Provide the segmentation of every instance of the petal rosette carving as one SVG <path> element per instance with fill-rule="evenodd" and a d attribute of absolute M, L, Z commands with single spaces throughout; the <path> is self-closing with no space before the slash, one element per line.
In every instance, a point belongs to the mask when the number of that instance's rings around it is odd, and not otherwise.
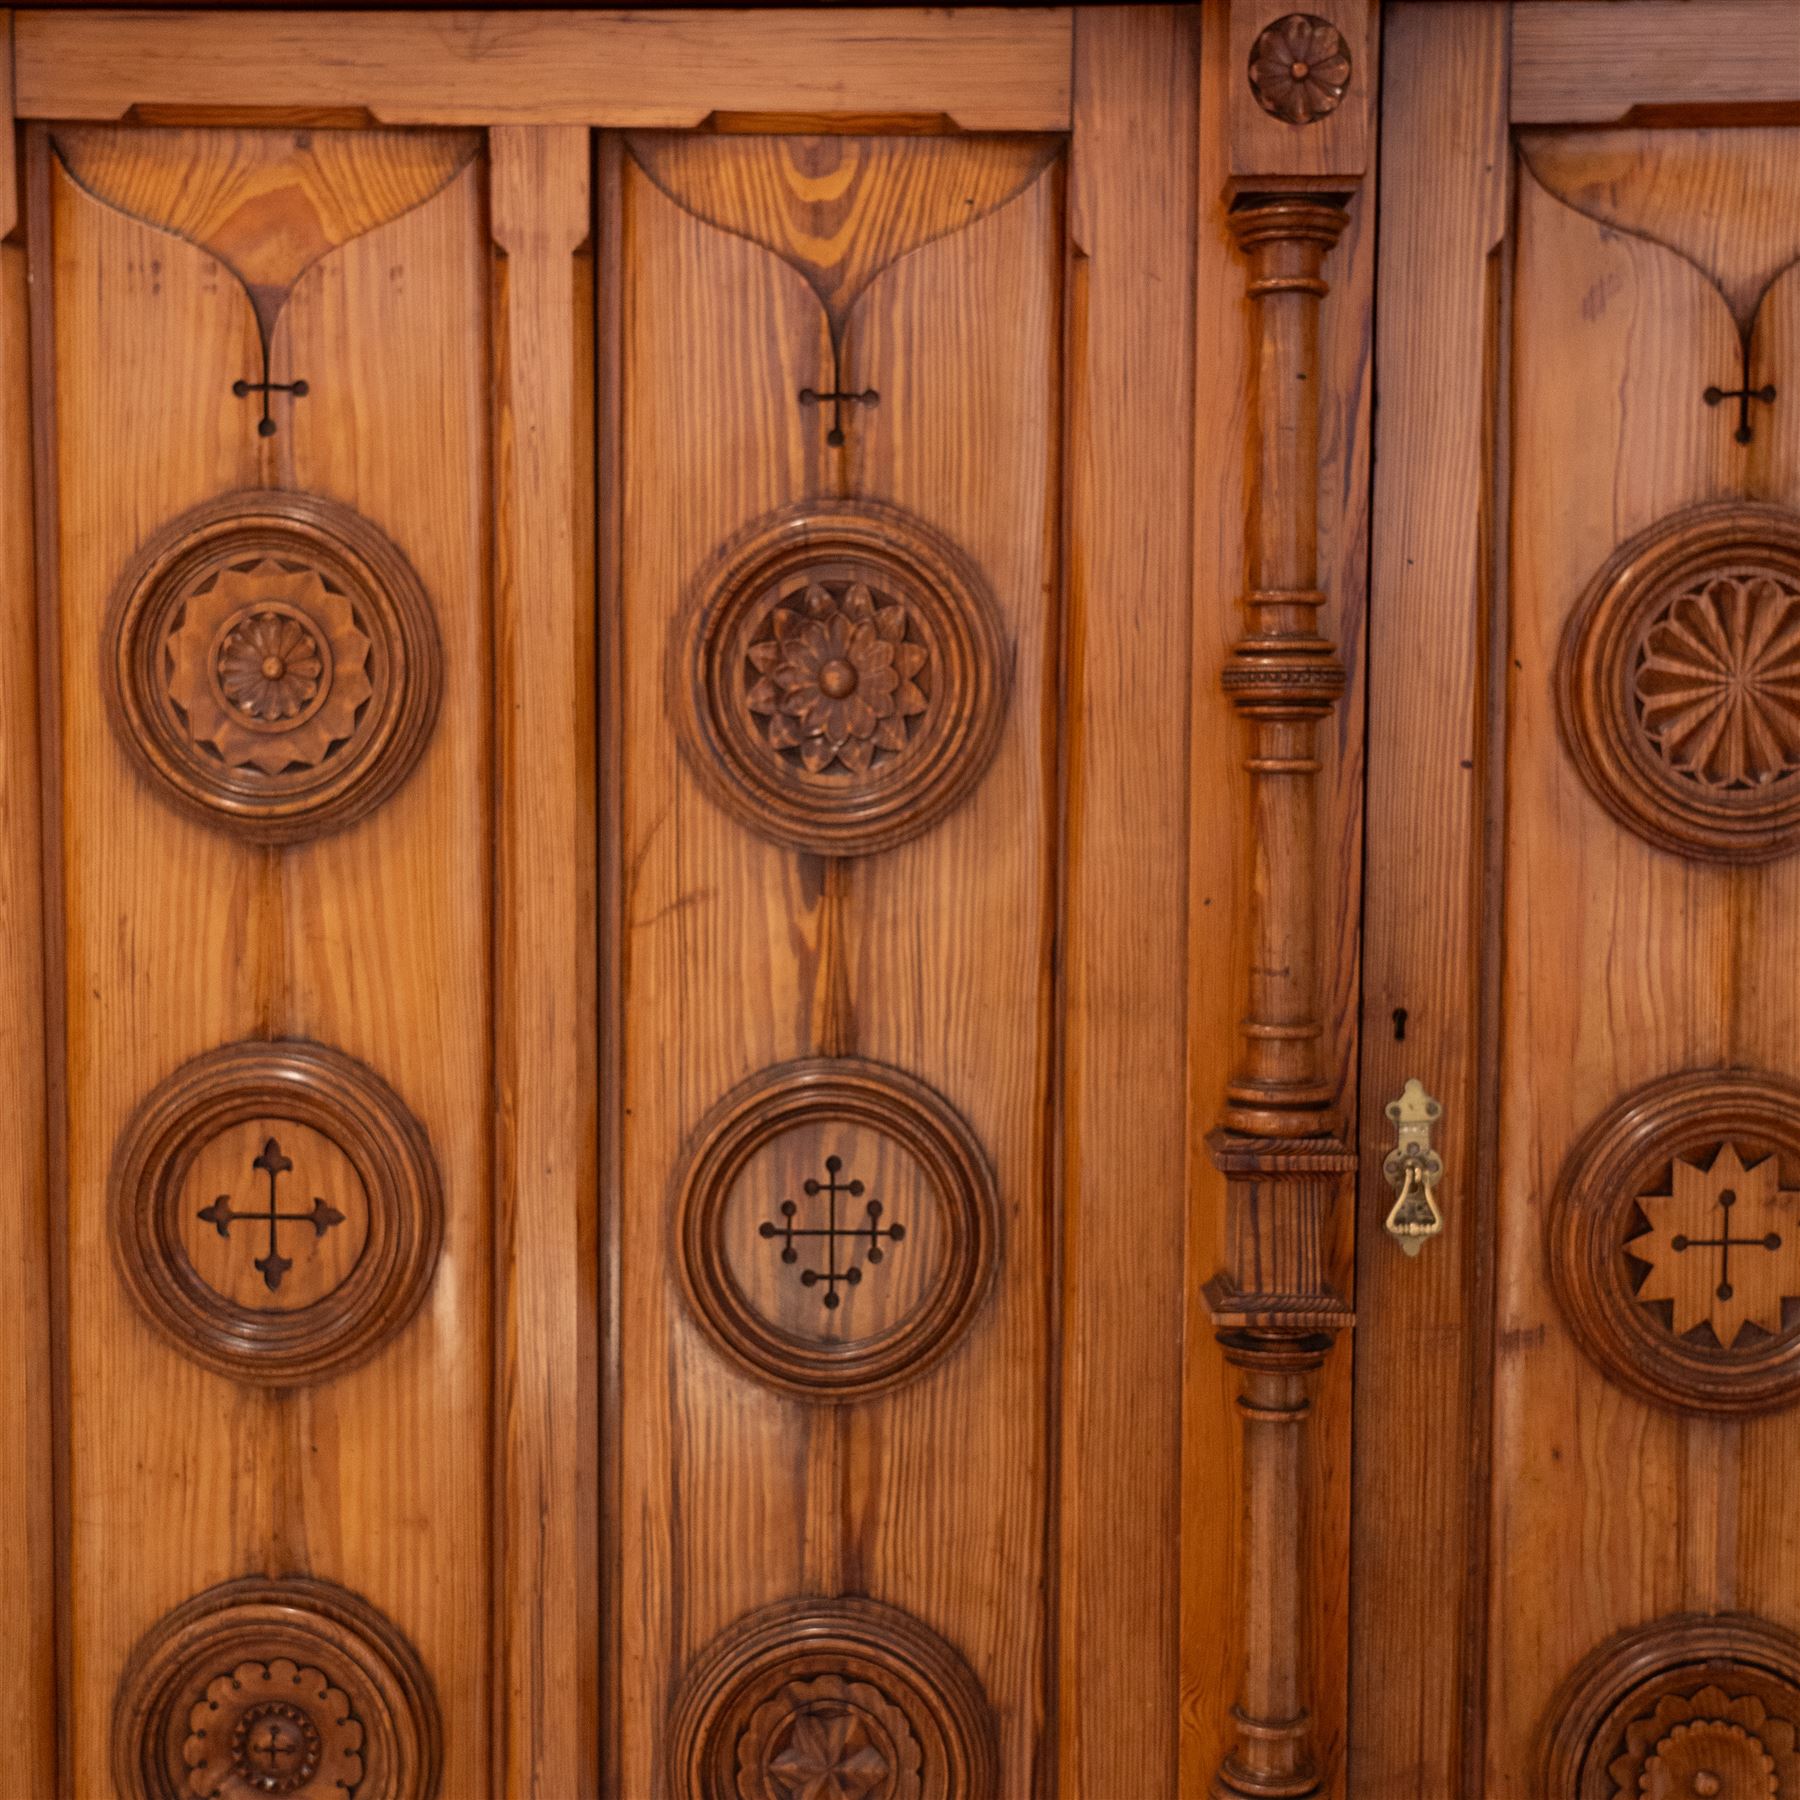
<path fill-rule="evenodd" d="M 213 1679 L 192 1709 L 182 1753 L 189 1769 L 188 1787 L 193 1800 L 232 1800 L 232 1796 L 354 1793 L 362 1778 L 363 1724 L 354 1716 L 348 1697 L 317 1668 L 299 1666 L 289 1658 L 277 1658 L 270 1662 L 245 1662 Z"/>

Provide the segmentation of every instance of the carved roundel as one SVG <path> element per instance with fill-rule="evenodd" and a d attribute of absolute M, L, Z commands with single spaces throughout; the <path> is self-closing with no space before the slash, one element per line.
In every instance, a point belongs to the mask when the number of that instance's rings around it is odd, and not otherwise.
<path fill-rule="evenodd" d="M 354 1594 L 308 1577 L 238 1580 L 202 1593 L 160 1621 L 138 1646 L 115 1700 L 112 1753 L 116 1790 L 131 1800 L 244 1800 L 267 1795 L 319 1800 L 430 1800 L 438 1788 L 441 1732 L 435 1693 L 414 1651 L 392 1624 Z"/>
<path fill-rule="evenodd" d="M 248 1041 L 213 1051 L 179 1068 L 142 1103 L 120 1139 L 113 1162 L 111 1204 L 115 1255 L 123 1280 L 142 1311 L 183 1352 L 220 1373 L 266 1386 L 322 1380 L 365 1359 L 413 1316 L 431 1284 L 443 1231 L 439 1175 L 424 1130 L 389 1087 L 359 1062 L 314 1044 Z"/>
<path fill-rule="evenodd" d="M 1693 1411 L 1745 1413 L 1770 1409 L 1800 1398 L 1800 1085 L 1765 1073 L 1690 1072 L 1650 1084 L 1623 1099 L 1586 1131 L 1562 1171 L 1548 1214 L 1548 1256 L 1558 1297 L 1579 1342 L 1608 1375 L 1648 1400 Z"/>
<path fill-rule="evenodd" d="M 1800 1639 L 1748 1615 L 1676 1616 L 1620 1635 L 1597 1649 L 1564 1680 L 1549 1710 L 1539 1743 L 1539 1778 L 1531 1790 L 1547 1800 L 1795 1800 L 1800 1796 Z"/>
<path fill-rule="evenodd" d="M 672 1791 L 687 1800 L 993 1800 L 997 1763 L 994 1721 L 979 1682 L 954 1650 L 910 1615 L 870 1600 L 845 1599 L 784 1602 L 742 1620 L 704 1651 L 682 1684 L 670 1731 Z"/>
<path fill-rule="evenodd" d="M 260 842 L 292 842 L 342 827 L 380 805 L 410 773 L 429 738 L 441 695 L 441 651 L 435 620 L 425 589 L 402 553 L 368 522 L 340 505 L 304 494 L 253 492 L 226 496 L 176 520 L 144 547 L 118 586 L 110 611 L 106 673 L 112 719 L 126 749 L 166 795 L 192 814 Z"/>
<path fill-rule="evenodd" d="M 1249 84 L 1261 108 L 1286 123 L 1305 126 L 1337 110 L 1352 78 L 1352 63 L 1343 35 L 1329 20 L 1316 15 L 1295 12 L 1275 20 L 1260 32 L 1252 47 L 1249 62 Z"/>
<path fill-rule="evenodd" d="M 820 1059 L 768 1070 L 726 1097 L 702 1126 L 681 1183 L 678 1211 L 679 1260 L 688 1300 L 722 1348 L 759 1379 L 816 1400 L 851 1400 L 908 1381 L 934 1364 L 967 1329 L 991 1285 L 998 1254 L 998 1212 L 991 1171 L 971 1128 L 932 1090 L 898 1070 L 852 1059 Z"/>
<path fill-rule="evenodd" d="M 854 506 L 812 505 L 775 515 L 730 548 L 704 578 L 671 682 L 688 759 L 712 795 L 759 833 L 796 848 L 834 855 L 864 854 L 896 845 L 934 825 L 976 785 L 998 745 L 1009 681 L 1009 656 L 994 605 L 981 576 L 956 548 L 922 524 L 892 510 L 861 503 Z"/>
<path fill-rule="evenodd" d="M 1695 508 L 1670 518 L 1624 545 L 1597 574 L 1572 615 L 1559 661 L 1559 702 L 1565 739 L 1589 786 L 1620 822 L 1661 848 L 1691 857 L 1744 863 L 1787 854 L 1800 840 L 1800 515 L 1780 508 L 1733 502 Z"/>

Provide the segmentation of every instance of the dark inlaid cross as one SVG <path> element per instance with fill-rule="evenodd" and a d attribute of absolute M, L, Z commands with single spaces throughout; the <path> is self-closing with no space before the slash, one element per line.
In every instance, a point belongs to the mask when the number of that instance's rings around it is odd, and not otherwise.
<path fill-rule="evenodd" d="M 303 379 L 284 383 L 271 381 L 265 355 L 263 377 L 258 383 L 240 379 L 233 382 L 231 391 L 235 397 L 242 398 L 257 394 L 261 396 L 261 415 L 257 425 L 258 435 L 265 437 L 274 435 L 278 429 L 270 410 L 270 395 L 284 392 L 295 398 L 305 397 L 309 391 L 309 383 Z"/>
<path fill-rule="evenodd" d="M 1735 1289 L 1730 1279 L 1730 1262 L 1732 1249 L 1760 1249 L 1770 1252 L 1781 1250 L 1783 1240 L 1778 1233 L 1771 1231 L 1760 1237 L 1733 1237 L 1730 1226 L 1730 1210 L 1739 1199 L 1734 1188 L 1725 1188 L 1719 1194 L 1717 1203 L 1722 1214 L 1721 1233 L 1718 1237 L 1697 1238 L 1679 1234 L 1670 1239 L 1670 1248 L 1678 1254 L 1693 1249 L 1718 1249 L 1719 1277 L 1715 1292 L 1719 1301 L 1730 1301 Z"/>
<path fill-rule="evenodd" d="M 866 1191 L 861 1180 L 839 1181 L 842 1159 L 832 1155 L 826 1159 L 827 1180 L 807 1179 L 802 1188 L 807 1197 L 827 1196 L 827 1223 L 821 1227 L 803 1227 L 797 1223 L 799 1207 L 793 1200 L 781 1202 L 782 1223 L 764 1222 L 759 1229 L 764 1240 L 781 1240 L 781 1262 L 791 1265 L 799 1261 L 798 1239 L 824 1239 L 827 1266 L 822 1270 L 807 1268 L 800 1272 L 801 1283 L 809 1288 L 824 1284 L 823 1304 L 834 1311 L 840 1304 L 839 1285 L 859 1286 L 864 1271 L 855 1261 L 855 1245 L 866 1244 L 865 1261 L 878 1265 L 884 1258 L 883 1242 L 898 1244 L 905 1238 L 905 1227 L 900 1224 L 882 1225 L 883 1207 L 878 1199 L 868 1200 L 862 1223 L 839 1223 L 839 1200 L 860 1200 Z M 840 1269 L 839 1242 L 846 1241 L 852 1246 Z"/>
<path fill-rule="evenodd" d="M 316 1196 L 309 1210 L 284 1212 L 278 1207 L 278 1184 L 280 1176 L 294 1169 L 292 1161 L 282 1153 L 279 1142 L 271 1135 L 251 1166 L 268 1175 L 268 1202 L 266 1208 L 247 1212 L 234 1209 L 229 1195 L 221 1195 L 212 1203 L 199 1211 L 198 1217 L 214 1225 L 221 1237 L 229 1238 L 231 1225 L 236 1222 L 265 1222 L 268 1232 L 268 1254 L 253 1262 L 271 1293 L 279 1290 L 284 1275 L 293 1267 L 293 1260 L 279 1253 L 279 1227 L 284 1222 L 311 1224 L 318 1239 L 345 1219 L 343 1213 Z"/>
<path fill-rule="evenodd" d="M 1734 437 L 1739 444 L 1751 443 L 1754 434 L 1750 419 L 1750 402 L 1755 401 L 1765 404 L 1773 404 L 1777 398 L 1777 388 L 1771 383 L 1755 389 L 1748 386 L 1748 373 L 1746 369 L 1744 386 L 1729 390 L 1710 385 L 1703 391 L 1703 399 L 1708 406 L 1716 406 L 1734 398 L 1738 403 L 1739 421 Z"/>
<path fill-rule="evenodd" d="M 827 445 L 838 447 L 844 444 L 843 409 L 846 405 L 861 405 L 871 407 L 879 403 L 878 390 L 847 391 L 834 382 L 833 390 L 822 392 L 807 386 L 799 390 L 798 399 L 804 405 L 832 405 L 832 424 L 827 433 Z"/>

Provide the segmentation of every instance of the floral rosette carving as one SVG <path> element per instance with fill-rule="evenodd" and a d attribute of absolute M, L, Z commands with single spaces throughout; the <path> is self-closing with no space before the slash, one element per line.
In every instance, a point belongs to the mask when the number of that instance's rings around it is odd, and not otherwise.
<path fill-rule="evenodd" d="M 182 1756 L 188 1770 L 187 1789 L 193 1800 L 236 1800 L 240 1795 L 353 1795 L 363 1779 L 363 1726 L 354 1716 L 349 1699 L 320 1670 L 281 1657 L 269 1662 L 246 1662 L 212 1680 L 192 1710 Z"/>
<path fill-rule="evenodd" d="M 757 677 L 745 698 L 750 710 L 764 717 L 769 745 L 778 752 L 795 752 L 808 773 L 819 774 L 837 764 L 859 776 L 877 759 L 903 754 L 909 743 L 909 721 L 927 712 L 929 698 L 922 684 L 930 656 L 924 646 L 909 636 L 909 610 L 904 602 L 876 592 L 866 581 L 807 580 L 770 611 L 766 635 L 750 645 L 747 654 Z"/>
<path fill-rule="evenodd" d="M 1331 22 L 1316 15 L 1293 13 L 1273 22 L 1260 33 L 1252 48 L 1249 66 L 1250 85 L 1262 109 L 1287 123 L 1304 126 L 1330 114 L 1340 103 L 1351 79 L 1352 65 L 1343 36 Z"/>
<path fill-rule="evenodd" d="M 921 1748 L 905 1714 L 870 1684 L 826 1674 L 813 1681 L 794 1681 L 752 1714 L 738 1745 L 738 1800 L 921 1800 Z"/>
<path fill-rule="evenodd" d="M 1795 1725 L 1772 1715 L 1755 1695 L 1731 1696 L 1718 1686 L 1707 1686 L 1690 1697 L 1665 1693 L 1651 1715 L 1631 1721 L 1626 1730 L 1626 1749 L 1608 1766 L 1616 1800 L 1783 1800 L 1800 1793 L 1800 1762 Z"/>
<path fill-rule="evenodd" d="M 371 641 L 358 627 L 349 599 L 328 587 L 318 572 L 267 558 L 225 569 L 205 590 L 188 595 L 181 624 L 169 637 L 170 696 L 180 708 L 195 741 L 209 746 L 229 768 L 250 765 L 272 776 L 294 766 L 314 767 L 354 732 L 361 709 L 374 693 L 366 672 Z"/>

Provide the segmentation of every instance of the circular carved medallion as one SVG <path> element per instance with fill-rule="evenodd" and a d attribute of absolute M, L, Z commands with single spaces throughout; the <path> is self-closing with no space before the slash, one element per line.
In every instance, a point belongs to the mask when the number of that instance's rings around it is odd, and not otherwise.
<path fill-rule="evenodd" d="M 955 1651 L 908 1614 L 867 1600 L 792 1600 L 741 1620 L 703 1653 L 684 1681 L 672 1716 L 672 1792 L 694 1800 L 991 1800 L 997 1779 L 992 1715 L 976 1678 Z"/>
<path fill-rule="evenodd" d="M 111 606 L 106 670 L 111 716 L 125 748 L 166 794 L 191 813 L 261 842 L 290 842 L 344 826 L 379 805 L 409 774 L 430 735 L 441 693 L 440 645 L 432 609 L 419 578 L 400 552 L 368 522 L 340 505 L 299 494 L 255 492 L 226 496 L 174 521 L 142 549 L 118 587 Z"/>
<path fill-rule="evenodd" d="M 1678 1616 L 1620 1635 L 1591 1654 L 1560 1686 L 1540 1737 L 1540 1779 L 1532 1790 L 1550 1800 L 1786 1800 L 1800 1798 L 1800 1641 L 1753 1616 Z"/>
<path fill-rule="evenodd" d="M 1735 1071 L 1671 1076 L 1628 1095 L 1591 1126 L 1566 1162 L 1549 1206 L 1547 1250 L 1555 1289 L 1576 1338 L 1608 1375 L 1650 1401 L 1695 1411 L 1744 1413 L 1765 1410 L 1800 1398 L 1800 1085 L 1771 1075 Z"/>
<path fill-rule="evenodd" d="M 754 829 L 786 845 L 823 854 L 852 855 L 886 849 L 927 829 L 964 798 L 980 778 L 998 745 L 1009 678 L 1008 655 L 994 605 L 978 573 L 952 545 L 917 522 L 887 508 L 819 504 L 778 514 L 732 546 L 704 579 L 671 681 L 690 764 L 712 795 Z"/>
<path fill-rule="evenodd" d="M 1259 104 L 1267 112 L 1287 123 L 1304 126 L 1330 114 L 1339 106 L 1351 80 L 1352 64 L 1342 33 L 1330 21 L 1318 16 L 1295 12 L 1273 22 L 1260 33 L 1252 46 L 1249 62 L 1249 83 Z"/>
<path fill-rule="evenodd" d="M 180 1350 L 219 1373 L 270 1386 L 317 1381 L 363 1360 L 414 1315 L 430 1284 L 442 1235 L 440 1180 L 424 1130 L 382 1080 L 348 1057 L 313 1044 L 248 1041 L 211 1052 L 178 1069 L 142 1103 L 119 1142 L 112 1170 L 112 1222 L 117 1265 L 136 1303 Z"/>
<path fill-rule="evenodd" d="M 728 1096 L 703 1123 L 681 1184 L 678 1206 L 680 1263 L 689 1302 L 724 1350 L 759 1378 L 813 1399 L 854 1399 L 915 1378 L 947 1352 L 969 1324 L 989 1289 L 997 1259 L 998 1215 L 991 1170 L 970 1127 L 933 1091 L 897 1070 L 851 1059 L 820 1059 L 785 1065 L 761 1074 Z"/>
<path fill-rule="evenodd" d="M 131 1800 L 250 1800 L 250 1796 L 277 1795 L 305 1800 L 431 1800 L 438 1786 L 440 1730 L 435 1694 L 413 1650 L 387 1620 L 357 1597 L 322 1581 L 291 1577 L 234 1581 L 199 1595 L 159 1622 L 139 1645 L 120 1685 L 114 1712 L 113 1761 L 117 1791 Z"/>
<path fill-rule="evenodd" d="M 1559 662 L 1559 704 L 1565 740 L 1590 787 L 1616 818 L 1648 841 L 1684 856 L 1729 861 L 1757 861 L 1788 853 L 1800 839 L 1800 515 L 1775 507 L 1732 502 L 1700 507 L 1672 517 L 1624 545 L 1597 574 L 1570 619 Z"/>

